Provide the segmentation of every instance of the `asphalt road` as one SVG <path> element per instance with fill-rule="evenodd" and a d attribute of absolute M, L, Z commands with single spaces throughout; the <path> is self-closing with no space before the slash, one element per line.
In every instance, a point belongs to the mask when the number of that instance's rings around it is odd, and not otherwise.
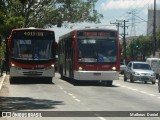
<path fill-rule="evenodd" d="M 40 118 L 29 118 L 11 117 L 13 118 L 6 117 L 0 118 L 6 120 L 21 120 L 26 119 L 33 120 L 31 119 L 38 120 L 48 119 L 63 120 L 115 120 L 155 120 L 159 119 L 160 115 L 160 95 L 158 92 L 158 87 L 157 82 L 154 86 L 150 83 L 146 84 L 139 82 L 132 83 L 123 81 L 123 76 L 120 76 L 119 79 L 114 81 L 112 87 L 107 87 L 100 83 L 94 82 L 82 82 L 77 85 L 75 85 L 67 80 L 61 80 L 58 73 L 52 84 L 45 82 L 44 83 L 45 79 L 34 79 L 30 78 L 26 79 L 19 79 L 13 84 L 9 83 L 8 75 L 7 75 L 0 93 L 0 107 L 1 111 L 18 111 L 23 116 L 22 112 L 39 112 L 44 117 Z M 158 117 L 152 117 L 154 116 L 147 117 L 146 115 L 156 115 L 158 110 Z M 127 112 L 120 112 L 122 111 L 129 111 Z M 116 116 L 123 116 L 121 117 L 114 117 Z M 149 112 L 154 110 L 155 112 Z M 127 115 L 135 115 L 133 116 L 129 116 Z M 109 117 L 106 115 L 111 115 Z M 66 111 L 70 111 L 69 113 Z M 136 116 L 139 115 L 139 117 Z M 152 114 L 151 113 L 156 113 Z"/>

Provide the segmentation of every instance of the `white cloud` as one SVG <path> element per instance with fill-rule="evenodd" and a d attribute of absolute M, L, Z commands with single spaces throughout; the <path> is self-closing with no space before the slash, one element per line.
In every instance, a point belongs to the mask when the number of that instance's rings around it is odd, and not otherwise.
<path fill-rule="evenodd" d="M 101 8 L 104 10 L 115 10 L 122 9 L 120 10 L 125 9 L 134 9 L 137 8 L 135 9 L 139 8 L 143 8 L 146 4 L 146 8 L 148 4 L 153 4 L 154 1 L 152 0 L 106 0 L 106 2 L 104 2 L 101 4 Z"/>

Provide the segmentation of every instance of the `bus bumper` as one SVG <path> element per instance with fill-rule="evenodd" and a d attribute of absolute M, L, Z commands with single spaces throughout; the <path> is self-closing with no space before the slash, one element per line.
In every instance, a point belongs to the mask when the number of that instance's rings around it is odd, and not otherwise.
<path fill-rule="evenodd" d="M 26 69 L 15 67 L 11 67 L 10 70 L 10 77 L 55 77 L 55 68 L 53 67 L 41 69 Z"/>
<path fill-rule="evenodd" d="M 99 80 L 103 81 L 104 79 L 104 81 L 111 80 L 118 80 L 119 78 L 119 72 L 115 71 L 74 71 L 74 79 L 77 80 Z"/>

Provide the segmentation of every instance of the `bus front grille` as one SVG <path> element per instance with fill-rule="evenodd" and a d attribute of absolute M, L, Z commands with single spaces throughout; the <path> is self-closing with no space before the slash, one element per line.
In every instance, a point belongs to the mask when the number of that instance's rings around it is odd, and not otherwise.
<path fill-rule="evenodd" d="M 31 71 L 27 72 L 23 72 L 24 75 L 29 76 L 41 76 L 43 72 Z"/>

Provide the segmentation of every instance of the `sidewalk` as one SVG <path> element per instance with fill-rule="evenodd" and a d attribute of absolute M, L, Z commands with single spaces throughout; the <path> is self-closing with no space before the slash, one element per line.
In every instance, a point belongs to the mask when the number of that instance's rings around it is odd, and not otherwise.
<path fill-rule="evenodd" d="M 6 76 L 6 73 L 3 73 L 3 76 L 0 77 L 0 91 L 2 88 L 2 86 Z"/>

